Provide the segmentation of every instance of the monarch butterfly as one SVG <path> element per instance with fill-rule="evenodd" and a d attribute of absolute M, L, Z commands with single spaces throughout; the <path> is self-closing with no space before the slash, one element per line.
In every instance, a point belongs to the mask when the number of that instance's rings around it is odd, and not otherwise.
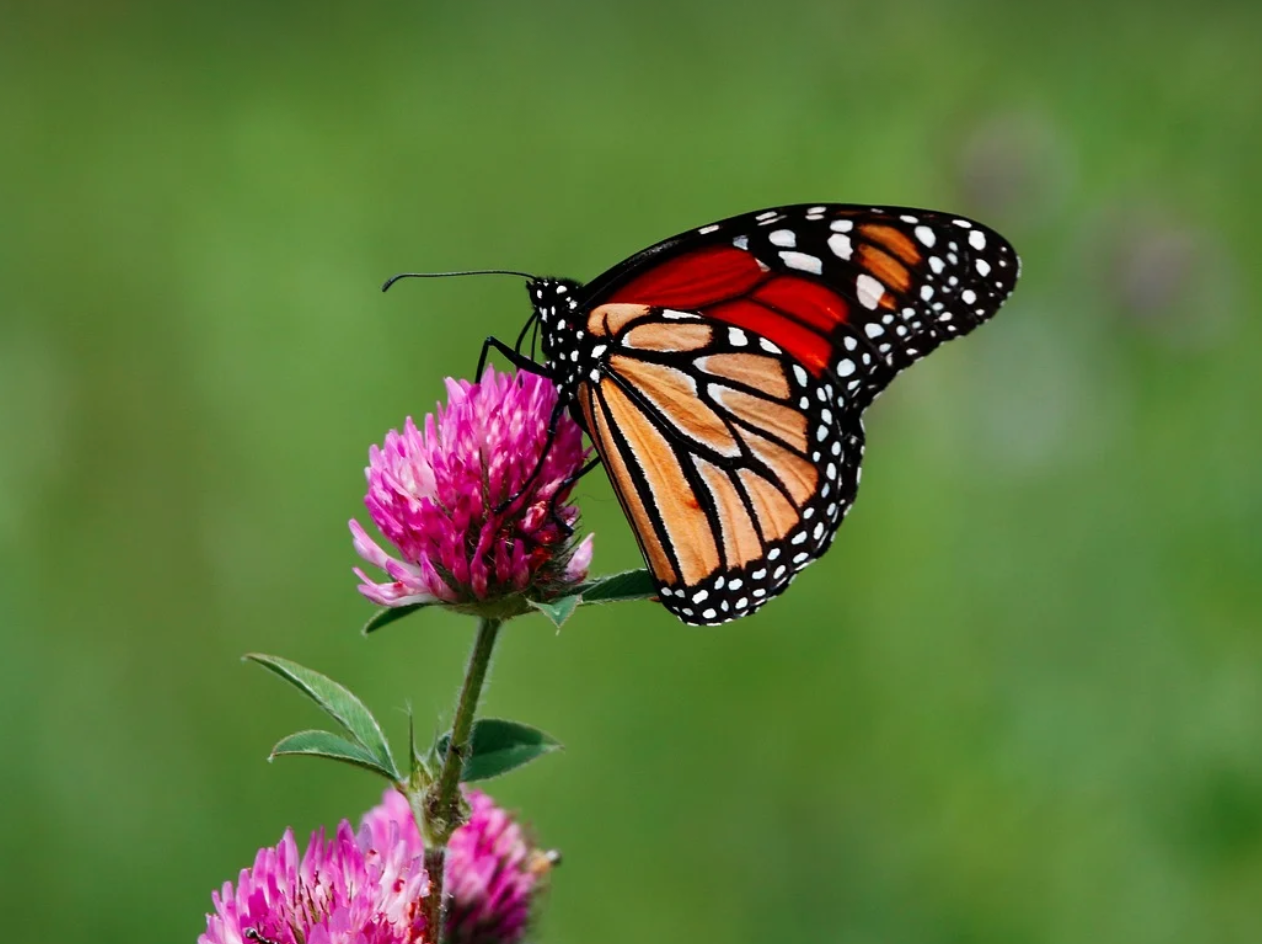
<path fill-rule="evenodd" d="M 797 573 L 824 554 L 857 494 L 864 443 L 862 413 L 897 373 L 947 340 L 967 333 L 995 313 L 1014 288 L 1021 264 L 1009 242 L 971 219 L 935 211 L 837 204 L 801 205 L 758 210 L 690 230 L 637 253 L 585 285 L 569 279 L 526 277 L 533 310 L 513 347 L 488 337 L 481 359 L 494 347 L 520 368 L 551 377 L 560 394 L 550 431 L 568 408 L 596 446 L 666 608 L 687 624 L 718 624 L 749 614 L 786 589 Z M 544 364 L 521 353 L 531 326 L 541 333 Z"/>

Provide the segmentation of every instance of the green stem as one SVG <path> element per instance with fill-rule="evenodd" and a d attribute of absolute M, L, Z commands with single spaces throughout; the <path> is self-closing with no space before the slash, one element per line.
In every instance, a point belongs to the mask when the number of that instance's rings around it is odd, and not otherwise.
<path fill-rule="evenodd" d="M 497 635 L 502 624 L 500 620 L 482 618 L 480 622 L 476 640 L 469 661 L 453 719 L 450 741 L 439 776 L 424 795 L 422 831 L 426 839 L 425 864 L 431 887 L 425 903 L 428 928 L 439 929 L 444 928 L 445 908 L 444 883 L 445 849 L 451 835 L 464 823 L 465 813 L 459 788 L 464 767 L 469 751 L 471 732 L 482 688 L 485 681 Z M 442 935 L 431 932 L 432 939 L 439 942 Z"/>
<path fill-rule="evenodd" d="M 445 910 L 443 906 L 444 886 L 445 848 L 432 846 L 427 844 L 424 851 L 424 864 L 430 884 L 423 906 L 426 925 L 426 940 L 436 944 L 440 944 L 445 933 Z M 430 929 L 444 928 L 444 934 L 438 934 Z"/>

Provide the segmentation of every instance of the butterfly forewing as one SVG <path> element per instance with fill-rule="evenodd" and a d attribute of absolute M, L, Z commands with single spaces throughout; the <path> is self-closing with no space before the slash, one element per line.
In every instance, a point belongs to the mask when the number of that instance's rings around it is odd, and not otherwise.
<path fill-rule="evenodd" d="M 991 229 L 963 217 L 911 208 L 869 208 L 850 205 L 799 205 L 738 216 L 677 236 L 628 259 L 587 287 L 589 303 L 618 302 L 702 310 L 709 317 L 756 331 L 776 342 L 816 375 L 827 366 L 841 374 L 859 410 L 884 388 L 895 373 L 952 337 L 963 335 L 994 314 L 1014 287 L 1020 263 L 1010 244 Z"/>

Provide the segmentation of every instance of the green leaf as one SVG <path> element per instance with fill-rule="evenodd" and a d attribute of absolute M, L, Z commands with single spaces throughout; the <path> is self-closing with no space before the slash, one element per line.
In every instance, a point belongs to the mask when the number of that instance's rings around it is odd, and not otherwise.
<path fill-rule="evenodd" d="M 387 607 L 377 610 L 367 621 L 361 630 L 364 635 L 370 634 L 418 610 L 438 605 L 434 603 L 419 603 L 398 607 Z"/>
<path fill-rule="evenodd" d="M 555 625 L 559 629 L 574 612 L 581 602 L 581 598 L 577 593 L 547 601 L 540 601 L 532 600 L 528 601 L 531 606 L 549 618 Z"/>
<path fill-rule="evenodd" d="M 366 750 L 376 765 L 385 770 L 397 781 L 400 777 L 384 736 L 376 720 L 360 700 L 344 687 L 319 673 L 279 657 L 255 653 L 245 655 L 246 659 L 256 662 L 285 679 L 314 701 L 323 710 L 336 720 L 357 743 Z"/>
<path fill-rule="evenodd" d="M 561 743 L 543 731 L 521 723 L 500 719 L 479 719 L 473 723 L 470 756 L 466 759 L 461 778 L 462 782 L 473 782 L 496 777 L 552 752 L 563 749 Z M 450 741 L 450 733 L 441 736 L 435 744 L 434 752 L 438 758 L 445 758 Z"/>
<path fill-rule="evenodd" d="M 391 770 L 381 766 L 369 751 L 360 745 L 338 735 L 319 730 L 310 730 L 291 735 L 278 742 L 272 749 L 269 760 L 279 756 L 305 755 L 322 757 L 347 763 L 372 771 L 392 780 L 397 779 Z"/>
<path fill-rule="evenodd" d="M 658 595 L 649 571 L 641 569 L 598 578 L 581 585 L 576 592 L 581 595 L 583 604 L 603 603 L 647 599 Z"/>

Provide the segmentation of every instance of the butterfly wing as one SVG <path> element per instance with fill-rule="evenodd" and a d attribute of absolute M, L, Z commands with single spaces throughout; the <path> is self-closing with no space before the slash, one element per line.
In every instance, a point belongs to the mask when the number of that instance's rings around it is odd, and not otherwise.
<path fill-rule="evenodd" d="M 1008 241 L 986 226 L 959 216 L 911 208 L 875 208 L 838 204 L 792 206 L 741 215 L 668 239 L 633 256 L 585 287 L 588 309 L 604 304 L 627 303 L 697 311 L 710 318 L 754 331 L 781 347 L 817 378 L 828 368 L 837 373 L 860 410 L 889 383 L 894 374 L 951 338 L 965 334 L 993 315 L 1012 291 L 1019 273 L 1019 260 Z"/>
<path fill-rule="evenodd" d="M 734 217 L 652 246 L 603 275 L 583 290 L 588 334 L 597 341 L 597 363 L 576 391 L 584 423 L 604 461 L 667 607 L 687 623 L 718 623 L 747 614 L 786 588 L 795 574 L 825 551 L 857 493 L 863 446 L 862 411 L 897 372 L 949 338 L 963 334 L 993 315 L 1014 286 L 1020 262 L 1003 237 L 972 220 L 921 210 L 804 204 Z"/>

